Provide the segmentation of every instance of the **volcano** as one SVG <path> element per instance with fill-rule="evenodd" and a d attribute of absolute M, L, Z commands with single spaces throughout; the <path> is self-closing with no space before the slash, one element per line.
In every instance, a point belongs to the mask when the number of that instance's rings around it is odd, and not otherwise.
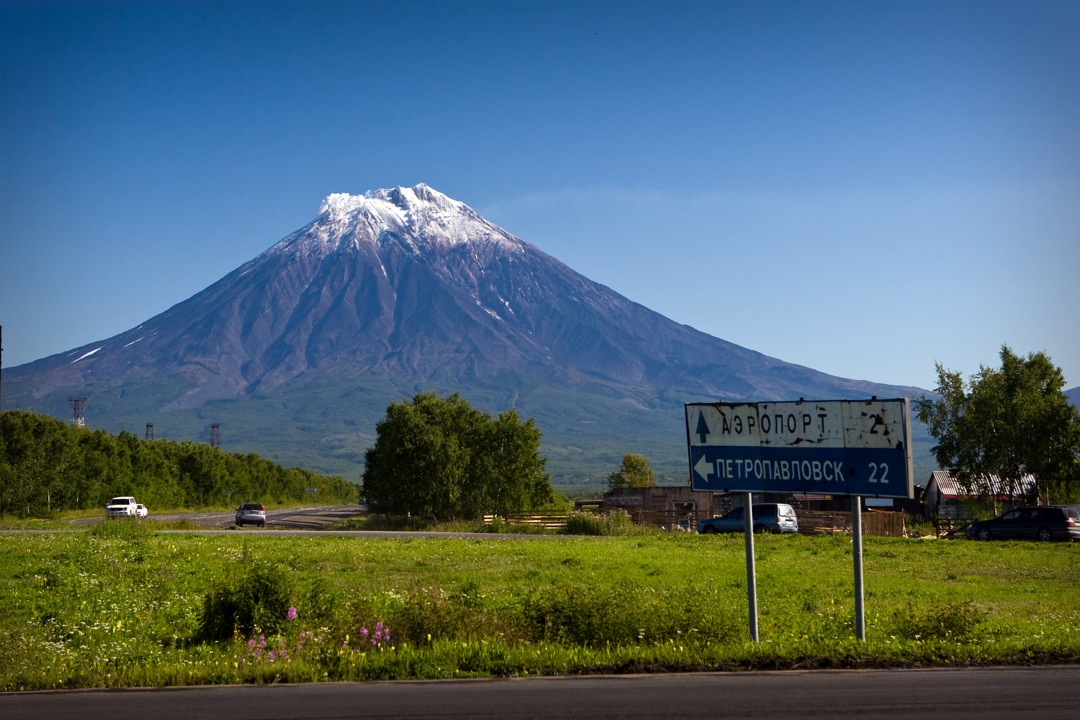
<path fill-rule="evenodd" d="M 357 194 L 332 194 L 323 201 L 314 220 L 201 292 L 118 336 L 4 371 L 5 406 L 35 409 L 64 417 L 70 396 L 87 397 L 86 424 L 111 430 L 141 430 L 145 421 L 159 428 L 158 437 L 198 440 L 212 421 L 221 424 L 223 449 L 257 452 L 277 461 L 357 477 L 361 458 L 388 403 L 421 390 L 456 391 L 481 408 L 496 412 L 511 406 L 538 422 L 554 480 L 585 484 L 613 470 L 624 452 L 644 453 L 669 482 L 686 478 L 682 403 L 706 400 L 750 401 L 904 396 L 921 390 L 835 377 L 755 352 L 675 322 L 591 280 L 487 220 L 466 205 L 422 184 Z"/>

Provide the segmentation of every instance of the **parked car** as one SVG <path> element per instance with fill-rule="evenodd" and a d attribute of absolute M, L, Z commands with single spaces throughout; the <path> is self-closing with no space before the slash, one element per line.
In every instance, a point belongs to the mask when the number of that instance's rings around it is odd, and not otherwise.
<path fill-rule="evenodd" d="M 968 538 L 981 540 L 1004 539 L 1026 539 L 1046 541 L 1053 540 L 1080 540 L 1080 511 L 1076 507 L 1064 506 L 1035 506 L 1015 508 L 993 519 L 972 522 L 967 528 Z"/>
<path fill-rule="evenodd" d="M 266 521 L 265 508 L 262 503 L 243 503 L 237 508 L 235 516 L 235 524 L 240 527 L 246 524 L 253 524 L 263 528 Z"/>
<path fill-rule="evenodd" d="M 791 505 L 780 503 L 761 503 L 753 505 L 753 532 L 758 533 L 798 533 L 797 515 Z M 699 522 L 697 528 L 698 532 L 703 534 L 743 532 L 745 527 L 744 518 L 744 507 L 739 506 L 722 516 L 706 519 Z"/>
<path fill-rule="evenodd" d="M 105 509 L 107 518 L 132 517 L 139 517 L 138 512 L 138 504 L 133 496 L 119 496 L 111 499 Z"/>
<path fill-rule="evenodd" d="M 142 504 L 136 504 L 136 511 L 137 517 L 142 518 L 147 517 L 148 513 L 146 507 Z"/>

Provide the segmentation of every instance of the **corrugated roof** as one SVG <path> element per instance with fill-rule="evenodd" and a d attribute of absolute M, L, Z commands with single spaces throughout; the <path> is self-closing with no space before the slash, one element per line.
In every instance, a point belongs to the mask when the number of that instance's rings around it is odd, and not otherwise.
<path fill-rule="evenodd" d="M 933 471 L 930 481 L 936 485 L 940 494 L 944 497 L 961 497 L 973 495 L 954 476 L 946 471 Z M 985 489 L 985 496 L 1007 496 L 1011 494 L 1004 489 L 1004 484 L 997 475 L 987 475 L 977 481 L 977 486 Z M 1036 483 L 1032 475 L 1026 474 L 1021 481 L 1021 486 L 1025 491 L 1029 489 Z"/>

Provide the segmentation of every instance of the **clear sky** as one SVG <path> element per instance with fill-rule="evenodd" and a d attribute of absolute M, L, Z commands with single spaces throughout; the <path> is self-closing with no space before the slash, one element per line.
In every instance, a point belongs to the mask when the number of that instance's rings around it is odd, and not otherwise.
<path fill-rule="evenodd" d="M 844 377 L 933 388 L 935 361 L 970 376 L 982 364 L 996 367 L 1003 342 L 1019 353 L 1046 351 L 1074 388 L 1080 378 L 1080 2 L 1055 0 L 728 2 L 541 1 L 349 2 L 0 2 L 0 320 L 7 368 L 115 335 L 191 296 L 314 218 L 323 196 L 424 182 L 473 208 L 576 270 L 681 323 L 769 355 Z"/>

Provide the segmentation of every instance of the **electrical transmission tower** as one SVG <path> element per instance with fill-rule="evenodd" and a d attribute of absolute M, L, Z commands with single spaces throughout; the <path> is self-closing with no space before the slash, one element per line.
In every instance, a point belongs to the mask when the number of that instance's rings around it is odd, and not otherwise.
<path fill-rule="evenodd" d="M 220 446 L 220 441 L 219 424 L 214 422 L 211 426 L 211 431 L 210 444 L 212 447 L 219 448 Z"/>
<path fill-rule="evenodd" d="M 145 440 L 154 440 L 154 427 L 153 423 L 147 423 L 145 431 Z"/>
<path fill-rule="evenodd" d="M 87 401 L 87 397 L 69 397 L 68 399 L 73 409 L 73 414 L 72 425 L 79 427 L 85 427 L 85 419 L 83 413 L 84 408 Z"/>

